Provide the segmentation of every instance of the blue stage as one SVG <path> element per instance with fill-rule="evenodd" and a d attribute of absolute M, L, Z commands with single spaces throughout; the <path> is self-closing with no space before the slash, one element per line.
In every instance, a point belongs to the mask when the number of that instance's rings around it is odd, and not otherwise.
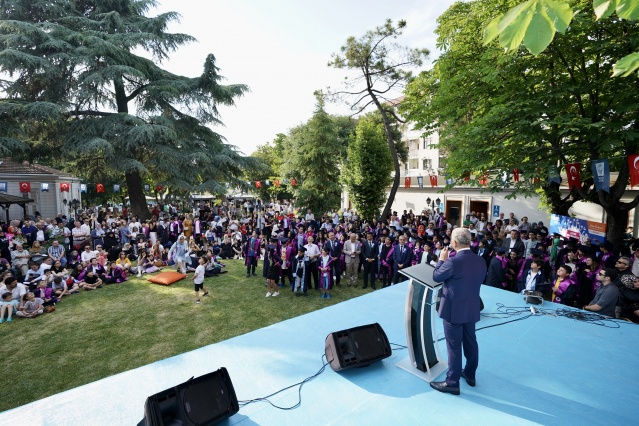
<path fill-rule="evenodd" d="M 222 424 L 261 425 L 437 425 L 463 424 L 492 425 L 540 424 L 551 425 L 586 424 L 618 425 L 638 424 L 637 406 L 639 399 L 636 387 L 639 382 L 639 327 L 629 323 L 620 324 L 620 328 L 608 328 L 561 317 L 537 316 L 477 332 L 480 356 L 476 388 L 471 388 L 462 381 L 460 397 L 436 392 L 425 382 L 396 366 L 397 362 L 408 356 L 407 350 L 394 350 L 391 357 L 368 367 L 336 373 L 329 368 L 302 388 L 302 407 L 288 411 L 279 410 L 264 402 L 251 404 Z M 141 420 L 147 396 L 222 367 L 228 368 L 239 401 L 264 396 L 311 376 L 321 367 L 325 337 L 332 332 L 374 322 L 380 323 L 391 342 L 404 345 L 404 307 L 407 282 L 262 329 L 79 387 L 0 414 L 0 424 L 131 425 Z M 497 303 L 520 307 L 526 306 L 521 296 L 482 285 L 482 297 L 486 306 L 483 314 L 495 312 Z M 270 399 L 275 405 L 290 406 L 297 402 L 297 389 L 291 389 Z M 510 320 L 484 317 L 477 328 Z M 543 309 L 557 309 L 560 305 L 544 304 Z M 445 355 L 445 344 L 441 343 L 441 349 Z"/>

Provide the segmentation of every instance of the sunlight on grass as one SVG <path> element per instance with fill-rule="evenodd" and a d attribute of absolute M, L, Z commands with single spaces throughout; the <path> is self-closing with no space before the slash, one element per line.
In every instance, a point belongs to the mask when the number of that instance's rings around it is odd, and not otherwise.
<path fill-rule="evenodd" d="M 335 288 L 332 300 L 320 299 L 319 292 L 310 289 L 309 296 L 296 298 L 286 286 L 277 298 L 265 298 L 264 280 L 261 276 L 246 278 L 243 261 L 226 261 L 228 273 L 205 280 L 205 286 L 212 295 L 202 298 L 202 303 L 195 304 L 192 275 L 170 286 L 155 285 L 142 278 L 132 277 L 125 283 L 112 285 L 95 291 L 87 291 L 66 298 L 58 304 L 55 312 L 33 319 L 16 319 L 10 323 L 0 324 L 1 357 L 7 366 L 20 366 L 12 369 L 12 387 L 10 393 L 4 385 L 0 398 L 0 412 L 38 399 L 156 361 L 214 343 L 365 294 L 371 290 L 347 288 Z"/>

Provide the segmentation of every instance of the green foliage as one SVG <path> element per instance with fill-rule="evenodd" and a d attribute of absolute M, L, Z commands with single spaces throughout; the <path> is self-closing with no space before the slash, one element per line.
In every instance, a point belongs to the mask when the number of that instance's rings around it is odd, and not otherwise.
<path fill-rule="evenodd" d="M 323 96 L 320 92 L 316 92 L 317 104 L 313 117 L 305 124 L 290 130 L 286 152 L 288 161 L 282 166 L 282 171 L 286 177 L 300 179 L 301 181 L 295 189 L 297 197 L 297 205 L 306 209 L 310 209 L 317 214 L 322 214 L 333 209 L 339 208 L 341 196 L 339 161 L 338 154 L 341 148 L 335 123 L 325 110 Z"/>
<path fill-rule="evenodd" d="M 499 36 L 499 44 L 509 52 L 516 51 L 523 42 L 530 52 L 536 55 L 544 51 L 550 44 L 555 36 L 555 32 L 564 33 L 570 24 L 574 16 L 583 11 L 583 9 L 574 10 L 569 1 L 547 0 L 528 0 L 499 15 L 487 25 L 484 34 L 484 41 L 486 45 Z M 639 19 L 639 0 L 592 0 L 592 6 L 597 19 L 609 18 L 616 11 L 618 17 L 622 19 L 634 20 Z M 627 56 L 615 64 L 613 76 L 627 76 L 633 73 L 639 66 L 634 59 Z M 587 4 L 585 8 L 589 9 L 591 4 Z"/>
<path fill-rule="evenodd" d="M 379 113 L 371 113 L 361 118 L 358 123 L 355 136 L 348 147 L 348 157 L 343 169 L 342 178 L 355 207 L 362 217 L 371 218 L 378 216 L 386 198 L 386 189 L 392 182 L 392 158 L 386 140 L 384 126 Z"/>
<path fill-rule="evenodd" d="M 261 162 L 243 156 L 207 126 L 221 124 L 217 105 L 230 105 L 249 89 L 243 85 L 220 85 L 222 78 L 212 53 L 206 57 L 201 75 L 194 77 L 174 75 L 159 66 L 178 47 L 195 40 L 188 35 L 167 33 L 168 26 L 180 16 L 172 11 L 152 18 L 145 15 L 157 3 L 153 0 L 83 1 L 5 0 L 0 11 L 0 71 L 12 77 L 0 83 L 7 98 L 0 100 L 0 108 L 11 113 L 2 119 L 10 125 L 0 132 L 0 148 L 16 149 L 35 146 L 43 128 L 51 130 L 45 135 L 53 145 L 49 155 L 39 151 L 37 159 L 43 162 L 63 151 L 68 159 L 77 163 L 95 162 L 108 173 L 118 173 L 128 188 L 134 212 L 143 216 L 148 215 L 142 187 L 145 177 L 150 176 L 177 191 L 225 192 L 225 182 L 239 184 L 245 169 L 262 168 Z M 152 55 L 151 60 L 136 52 Z M 135 116 L 128 112 L 134 106 Z"/>
<path fill-rule="evenodd" d="M 258 146 L 252 157 L 256 158 L 262 161 L 266 166 L 263 170 L 254 172 L 246 176 L 247 180 L 252 181 L 263 181 L 262 188 L 255 188 L 253 184 L 251 190 L 253 193 L 257 194 L 260 199 L 269 200 L 272 198 L 283 199 L 288 199 L 292 198 L 291 186 L 283 184 L 282 172 L 281 169 L 285 156 L 285 150 L 287 135 L 280 133 L 273 139 L 273 144 L 269 143 Z M 280 187 L 274 184 L 275 179 L 280 181 Z M 268 180 L 270 185 L 264 184 Z"/>

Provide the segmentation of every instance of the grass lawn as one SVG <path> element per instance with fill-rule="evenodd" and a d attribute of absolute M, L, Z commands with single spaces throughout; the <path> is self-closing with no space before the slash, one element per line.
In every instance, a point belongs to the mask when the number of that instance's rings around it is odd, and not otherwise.
<path fill-rule="evenodd" d="M 228 274 L 206 279 L 204 285 L 212 294 L 202 299 L 202 303 L 196 305 L 193 289 L 192 272 L 186 279 L 167 287 L 148 283 L 145 279 L 133 277 L 126 282 L 66 297 L 57 306 L 55 312 L 30 319 L 14 318 L 13 322 L 0 324 L 0 357 L 5 367 L 4 381 L 0 387 L 0 411 L 4 411 L 69 389 L 213 343 L 221 341 L 370 292 L 370 289 L 339 287 L 334 290 L 332 300 L 321 299 L 318 291 L 310 290 L 308 297 L 296 298 L 289 288 L 284 288 L 279 297 L 265 298 L 265 281 L 261 276 L 261 261 L 257 277 L 246 278 L 243 260 L 226 261 Z"/>

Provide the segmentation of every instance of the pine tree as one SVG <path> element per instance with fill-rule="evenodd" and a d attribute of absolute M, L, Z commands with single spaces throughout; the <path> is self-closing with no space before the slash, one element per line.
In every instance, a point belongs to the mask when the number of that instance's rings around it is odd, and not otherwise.
<path fill-rule="evenodd" d="M 0 102 L 0 117 L 13 125 L 0 136 L 0 145 L 7 150 L 32 147 L 38 138 L 33 129 L 48 129 L 46 136 L 58 149 L 49 150 L 54 155 L 64 155 L 78 163 L 97 163 L 122 175 L 127 187 L 133 213 L 148 217 L 142 179 L 150 177 L 179 191 L 199 191 L 224 192 L 224 182 L 239 183 L 243 168 L 255 166 L 255 160 L 243 157 L 218 134 L 206 126 L 221 124 L 217 105 L 230 105 L 249 89 L 244 85 L 220 85 L 221 77 L 213 54 L 207 56 L 200 76 L 191 78 L 166 71 L 160 65 L 179 47 L 194 40 L 190 35 L 167 33 L 168 24 L 180 18 L 176 12 L 169 12 L 153 17 L 146 15 L 158 3 L 154 0 L 46 0 L 3 0 L 0 4 L 0 71 L 11 76 L 1 87 L 6 96 Z M 16 129 L 16 123 L 24 123 L 21 129 Z"/>

